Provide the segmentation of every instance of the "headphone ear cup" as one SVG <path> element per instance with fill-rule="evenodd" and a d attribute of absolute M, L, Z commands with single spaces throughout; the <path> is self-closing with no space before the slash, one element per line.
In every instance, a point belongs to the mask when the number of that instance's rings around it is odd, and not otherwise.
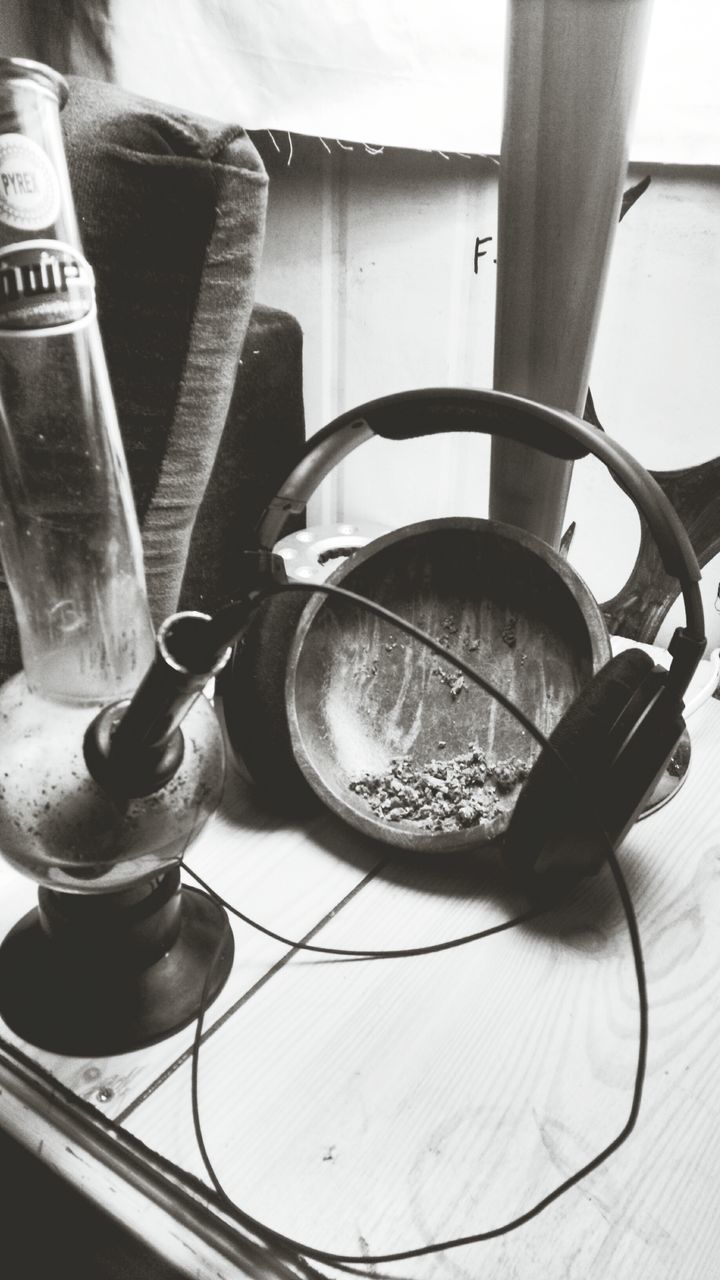
<path fill-rule="evenodd" d="M 288 657 L 300 617 L 307 602 L 306 593 L 282 592 L 262 602 L 235 648 L 222 679 L 223 708 L 228 740 L 233 751 L 266 801 L 278 812 L 301 815 L 319 812 L 323 806 L 297 765 L 292 748 L 286 709 L 285 690 Z"/>
<path fill-rule="evenodd" d="M 551 745 L 568 764 L 567 770 L 548 749 L 542 750 L 521 790 L 504 839 L 503 857 L 512 874 L 528 888 L 555 890 L 599 870 L 607 855 L 607 840 L 623 829 L 622 816 L 640 802 L 637 780 L 611 768 L 616 750 L 612 731 L 619 717 L 655 667 L 650 657 L 642 651 L 634 648 L 616 655 L 592 678 L 549 735 Z"/>

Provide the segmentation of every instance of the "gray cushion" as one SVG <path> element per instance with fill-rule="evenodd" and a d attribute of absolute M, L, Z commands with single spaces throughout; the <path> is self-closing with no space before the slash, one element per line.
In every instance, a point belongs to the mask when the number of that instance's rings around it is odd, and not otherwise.
<path fill-rule="evenodd" d="M 99 318 L 142 532 L 150 603 L 156 623 L 177 607 L 195 520 L 211 474 L 232 398 L 236 374 L 251 311 L 264 230 L 267 178 L 255 147 L 241 128 L 204 120 L 127 93 L 112 85 L 70 76 L 70 97 L 62 116 L 66 150 L 84 250 L 96 273 Z M 4 581 L 0 586 L 0 679 L 19 667 L 19 657 L 13 615 Z"/>

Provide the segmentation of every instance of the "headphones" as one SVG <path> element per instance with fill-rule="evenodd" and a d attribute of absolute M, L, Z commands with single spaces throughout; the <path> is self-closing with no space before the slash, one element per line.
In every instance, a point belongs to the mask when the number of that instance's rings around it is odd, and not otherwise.
<path fill-rule="evenodd" d="M 698 562 L 685 529 L 657 481 L 618 443 L 573 415 L 496 390 L 430 389 L 409 391 L 373 400 L 339 416 L 310 439 L 295 467 L 260 519 L 257 532 L 259 549 L 269 551 L 291 522 L 304 515 L 309 498 L 333 468 L 363 442 L 376 436 L 396 441 L 449 432 L 479 432 L 530 446 L 561 460 L 577 460 L 590 453 L 602 462 L 645 519 L 658 548 L 664 569 L 678 580 L 684 603 L 685 625 L 676 629 L 669 646 L 670 669 L 655 665 L 645 651 L 631 648 L 610 659 L 586 684 L 550 734 L 550 749 L 541 752 L 522 786 L 503 843 L 503 856 L 510 873 L 530 892 L 552 891 L 599 869 L 606 857 L 606 841 L 617 848 L 667 765 L 684 731 L 683 696 L 706 647 Z M 285 701 L 286 668 L 295 633 L 309 598 L 304 592 L 278 592 L 260 602 L 233 653 L 220 683 L 229 745 L 261 793 L 277 809 L 305 814 L 322 807 L 294 758 Z M 338 584 L 353 567 L 351 555 L 330 579 Z"/>

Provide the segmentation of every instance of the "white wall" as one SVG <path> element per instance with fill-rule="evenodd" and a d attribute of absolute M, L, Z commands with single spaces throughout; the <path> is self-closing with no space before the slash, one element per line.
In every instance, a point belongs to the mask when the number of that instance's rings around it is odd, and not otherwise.
<path fill-rule="evenodd" d="M 345 408 L 386 392 L 430 385 L 487 385 L 491 382 L 495 283 L 492 240 L 474 272 L 475 238 L 496 235 L 496 167 L 490 160 L 393 149 L 371 156 L 361 145 L 345 151 L 335 142 L 263 133 L 258 137 L 271 174 L 270 205 L 259 297 L 294 312 L 305 330 L 305 388 L 308 426 L 311 432 Z M 602 423 L 648 466 L 661 469 L 683 466 L 720 453 L 715 414 L 714 373 L 720 334 L 720 168 L 653 166 L 651 186 L 619 229 L 590 382 Z M 393 526 L 428 516 L 486 513 L 489 446 L 485 441 L 455 437 L 396 446 L 378 441 L 355 455 L 323 487 L 311 513 L 317 520 L 368 519 Z M 657 0 L 640 103 L 663 144 L 645 152 L 687 159 L 696 143 L 712 150 L 717 140 L 717 110 L 711 72 L 718 16 L 714 0 L 690 0 L 678 25 L 675 0 Z M 578 521 L 571 558 L 602 601 L 623 584 L 635 558 L 639 528 L 635 514 L 598 465 L 589 460 L 576 467 L 566 519 Z M 163 80 L 159 83 L 157 58 L 148 60 L 149 29 L 128 20 L 123 84 L 210 112 L 213 86 L 200 76 L 209 97 L 190 104 L 188 78 L 172 55 L 163 59 Z M 24 28 L 25 0 L 4 0 L 0 17 L 0 50 L 33 54 Z M 714 608 L 720 565 L 712 564 L 705 572 L 708 625 L 720 644 L 720 615 Z M 115 43 L 134 0 L 114 0 Z M 232 93 L 215 110 L 244 119 Z M 207 12 L 193 0 L 184 0 L 184 11 Z M 641 165 L 633 168 L 629 182 L 649 170 Z M 224 0 L 213 0 L 212 13 L 223 11 Z M 152 9 L 159 33 L 168 31 Z"/>
<path fill-rule="evenodd" d="M 271 174 L 269 211 L 259 297 L 293 312 L 304 326 L 306 413 L 310 433 L 343 410 L 375 396 L 412 387 L 492 384 L 497 168 L 491 161 L 394 150 L 371 156 L 363 148 L 326 150 L 320 140 L 292 140 L 278 133 L 278 153 L 266 135 L 258 138 Z M 720 454 L 714 386 L 720 328 L 720 179 L 718 171 L 655 167 L 651 185 L 618 229 L 593 365 L 591 387 L 603 426 L 650 468 L 669 470 Z M 367 519 L 395 526 L 421 518 L 487 514 L 488 441 L 456 436 L 397 445 L 377 441 L 356 452 L 323 486 L 310 517 L 318 521 Z M 570 558 L 602 601 L 624 584 L 634 561 L 640 529 L 634 510 L 598 464 L 589 459 L 575 467 L 567 518 L 578 523 Z M 719 566 L 707 570 L 709 624 L 720 633 L 720 616 L 713 609 Z M 475 273 L 476 237 L 491 239 Z M 641 166 L 631 169 L 628 185 L 649 170 Z"/>

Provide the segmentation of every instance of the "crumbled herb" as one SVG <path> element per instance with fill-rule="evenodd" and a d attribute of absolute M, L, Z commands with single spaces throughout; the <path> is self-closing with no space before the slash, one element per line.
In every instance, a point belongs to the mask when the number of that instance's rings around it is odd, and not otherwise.
<path fill-rule="evenodd" d="M 511 615 L 502 633 L 501 637 L 504 643 L 510 648 L 514 648 L 517 640 L 516 630 L 518 618 Z"/>
<path fill-rule="evenodd" d="M 449 686 L 451 696 L 454 700 L 466 687 L 465 679 L 463 675 L 458 676 L 456 672 L 444 670 L 438 666 L 432 669 L 438 676 L 441 682 Z"/>
<path fill-rule="evenodd" d="M 489 760 L 476 742 L 465 752 L 448 759 L 434 759 L 423 765 L 416 764 L 404 757 L 396 757 L 382 774 L 366 773 L 349 783 L 350 790 L 366 801 L 373 813 L 388 822 L 411 821 L 430 831 L 450 831 L 490 822 L 502 811 L 500 796 L 506 795 L 522 782 L 529 772 L 529 764 L 517 756 L 496 763 Z"/>

